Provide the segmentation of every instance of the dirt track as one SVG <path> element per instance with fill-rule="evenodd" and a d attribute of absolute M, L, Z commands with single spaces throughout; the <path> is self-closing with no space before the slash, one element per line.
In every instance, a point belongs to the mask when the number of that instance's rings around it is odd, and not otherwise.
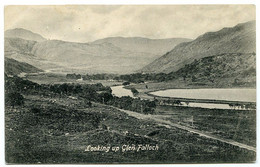
<path fill-rule="evenodd" d="M 249 146 L 245 144 L 237 142 L 233 140 L 225 139 L 211 134 L 207 133 L 194 129 L 184 126 L 168 121 L 161 118 L 155 115 L 146 115 L 139 113 L 126 110 L 121 109 L 114 107 L 113 107 L 125 113 L 126 113 L 130 116 L 132 116 L 138 119 L 154 120 L 155 121 L 159 124 L 165 125 L 165 127 L 170 128 L 171 128 L 170 126 L 185 130 L 195 134 L 197 134 L 204 137 L 220 141 L 224 143 L 225 143 L 242 148 L 252 151 L 256 152 L 256 148 L 251 146 Z"/>

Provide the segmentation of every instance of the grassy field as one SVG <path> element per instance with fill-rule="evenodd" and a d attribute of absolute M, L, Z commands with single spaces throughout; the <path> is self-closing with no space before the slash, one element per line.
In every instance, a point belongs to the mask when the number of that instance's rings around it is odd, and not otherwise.
<path fill-rule="evenodd" d="M 173 122 L 178 123 L 203 131 L 222 137 L 226 139 L 230 139 L 252 146 L 256 147 L 256 110 L 232 110 L 212 109 L 208 109 L 187 107 L 161 106 L 157 106 L 156 110 L 156 114 L 165 116 L 166 120 L 169 120 Z"/>
<path fill-rule="evenodd" d="M 75 100 L 63 97 L 62 98 L 56 97 L 51 98 L 29 95 L 25 97 L 25 102 L 24 106 L 18 108 L 6 107 L 5 113 L 6 163 L 19 163 L 29 164 L 50 163 L 54 164 L 59 163 L 154 163 L 210 163 L 233 162 L 251 162 L 255 161 L 255 152 L 249 151 L 210 139 L 173 127 L 169 129 L 152 121 L 136 119 L 114 108 L 96 103 L 91 107 L 86 106 L 83 99 Z M 123 152 L 121 148 L 117 152 L 111 150 L 107 152 L 89 152 L 85 150 L 88 145 L 96 146 L 100 145 L 120 148 L 124 145 L 136 145 L 141 144 L 158 145 L 159 149 L 152 151 L 127 151 Z M 205 112 L 193 111 L 193 113 L 198 127 L 200 123 L 206 122 L 203 116 L 208 114 Z M 190 115 L 191 111 L 187 110 L 182 110 L 186 115 Z M 175 108 L 175 114 L 182 112 Z M 218 118 L 218 114 L 210 113 Z M 158 108 L 161 112 L 167 110 Z M 209 121 L 208 124 L 216 122 Z M 248 127 L 252 128 L 250 122 Z M 199 113 L 201 115 L 196 117 Z"/>

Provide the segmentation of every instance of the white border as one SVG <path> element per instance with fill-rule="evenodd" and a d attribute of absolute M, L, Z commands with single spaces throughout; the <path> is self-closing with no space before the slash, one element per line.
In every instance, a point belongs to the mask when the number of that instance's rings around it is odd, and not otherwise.
<path fill-rule="evenodd" d="M 57 5 L 72 4 L 79 4 L 77 5 L 84 4 L 127 4 L 125 5 L 134 4 L 254 4 L 258 1 L 256 0 L 219 0 L 215 1 L 205 0 L 131 0 L 127 1 L 123 0 L 94 0 L 96 1 L 90 0 L 36 0 L 38 1 L 30 0 L 3 0 L 2 4 L 7 5 L 52 5 L 59 4 Z"/>
<path fill-rule="evenodd" d="M 255 0 L 214 0 L 216 1 L 208 0 L 127 0 L 129 1 L 123 0 L 0 0 L 1 7 L 0 10 L 0 49 L 1 53 L 0 60 L 1 65 L 0 66 L 0 78 L 1 82 L 0 91 L 0 166 L 6 166 L 4 156 L 4 136 L 5 138 L 4 131 L 4 37 L 4 6 L 9 5 L 67 5 L 72 4 L 76 5 L 99 4 L 108 4 L 106 5 L 112 4 L 116 5 L 117 4 L 128 5 L 133 4 L 139 5 L 166 4 L 256 4 L 256 18 L 257 22 L 256 27 L 257 33 L 256 31 L 257 37 L 257 49 L 256 53 L 258 56 L 259 46 L 259 14 L 260 7 L 259 5 L 259 1 Z M 177 164 L 169 165 L 170 164 L 164 165 L 141 165 L 143 164 L 137 165 L 123 165 L 126 166 L 172 166 L 176 167 L 193 166 L 191 167 L 198 166 L 212 166 L 216 167 L 223 166 L 231 167 L 254 166 L 259 166 L 259 153 L 258 151 L 256 163 L 252 164 L 205 164 L 175 165 Z M 257 98 L 257 142 L 257 150 L 259 150 L 259 117 L 258 110 L 260 100 Z M 260 71 L 257 67 L 257 87 L 258 88 L 260 84 L 258 81 Z M 257 66 L 258 68 L 260 60 L 257 57 Z M 53 165 L 36 165 L 39 166 L 55 166 Z M 257 89 L 257 95 L 259 95 L 260 91 Z M 18 165 L 21 167 L 29 165 Z M 69 166 L 67 165 L 58 165 L 61 166 Z M 71 166 L 79 166 L 77 165 L 68 165 Z M 110 165 L 101 165 L 104 166 L 112 166 Z M 90 166 L 97 166 L 95 165 L 87 165 Z M 117 166 L 123 166 L 122 164 Z M 14 166 L 19 166 L 17 165 L 11 165 Z"/>

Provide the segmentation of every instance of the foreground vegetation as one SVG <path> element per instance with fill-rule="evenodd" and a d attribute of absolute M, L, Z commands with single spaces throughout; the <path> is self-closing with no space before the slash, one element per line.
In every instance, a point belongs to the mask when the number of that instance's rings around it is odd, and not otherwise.
<path fill-rule="evenodd" d="M 5 79 L 6 107 L 5 110 L 5 119 L 6 163 L 28 164 L 45 163 L 151 163 L 210 163 L 233 162 L 251 162 L 255 161 L 256 156 L 255 152 L 244 149 L 201 136 L 173 127 L 169 127 L 156 123 L 155 121 L 138 119 L 130 116 L 109 105 L 124 109 L 142 113 L 159 113 L 160 108 L 152 101 L 148 101 L 129 97 L 116 97 L 111 94 L 111 89 L 101 84 L 94 84 L 90 85 L 82 84 L 44 84 L 40 85 L 36 83 L 16 77 L 10 77 L 6 74 Z M 124 145 L 137 145 L 142 144 L 158 145 L 159 149 L 152 151 L 127 151 L 123 152 L 121 148 L 117 152 L 113 151 L 103 152 L 90 152 L 85 150 L 88 145 L 96 146 L 99 145 L 115 147 L 121 147 Z M 202 116 L 207 114 L 206 112 L 183 110 L 184 115 L 188 116 L 189 114 L 196 115 L 194 124 L 196 128 L 203 128 L 205 121 Z M 236 136 L 241 135 L 246 140 L 254 137 L 254 130 L 251 124 L 241 121 L 242 128 L 243 127 L 252 129 L 252 133 L 246 138 L 243 131 Z M 213 122 L 209 123 L 215 124 L 213 120 L 215 116 L 219 122 L 222 119 L 211 113 Z M 183 125 L 188 121 L 182 120 Z M 230 113 L 232 118 L 234 113 Z M 249 118 L 254 118 L 251 114 Z M 220 129 L 225 132 L 225 128 Z M 255 145 L 247 141 L 250 145 Z M 229 133 L 230 128 L 225 134 Z"/>
<path fill-rule="evenodd" d="M 212 109 L 195 108 L 187 107 L 163 106 L 157 106 L 155 111 L 157 115 L 167 116 L 165 120 L 169 120 L 173 122 L 177 122 L 183 125 L 197 129 L 201 131 L 207 132 L 226 139 L 230 139 L 245 144 L 256 147 L 256 110 L 234 110 Z"/>
<path fill-rule="evenodd" d="M 139 98 L 125 97 L 117 97 L 112 95 L 112 91 L 110 87 L 104 86 L 100 83 L 94 84 L 76 84 L 72 83 L 54 84 L 42 84 L 42 85 L 32 82 L 28 80 L 24 80 L 16 76 L 12 77 L 8 77 L 7 74 L 5 78 L 6 92 L 6 96 L 8 97 L 14 93 L 22 93 L 27 95 L 30 94 L 39 94 L 45 97 L 63 97 L 76 98 L 74 99 L 80 98 L 84 98 L 87 103 L 91 104 L 91 102 L 97 102 L 101 103 L 115 106 L 120 108 L 129 110 L 137 112 L 147 113 L 153 113 L 156 106 L 155 101 L 143 100 Z M 6 99 L 6 103 L 13 105 L 18 102 L 14 101 L 9 102 L 8 99 L 17 99 L 16 95 Z"/>
<path fill-rule="evenodd" d="M 124 163 L 194 163 L 245 162 L 250 162 L 255 161 L 255 152 L 249 151 L 190 133 L 173 127 L 169 129 L 163 126 L 150 121 L 140 120 L 129 116 L 113 108 L 96 104 L 90 107 L 82 100 L 76 100 L 65 98 L 45 98 L 35 95 L 33 96 L 29 95 L 25 97 L 24 106 L 18 108 L 6 107 L 6 161 L 9 163 L 111 163 L 115 162 Z M 111 151 L 107 152 L 86 152 L 85 150 L 88 145 L 103 145 L 120 146 L 125 145 L 152 144 L 158 144 L 160 150 L 156 151 L 132 151 L 122 152 L 122 150 L 115 152 Z M 50 100 L 57 100 L 51 103 Z"/>

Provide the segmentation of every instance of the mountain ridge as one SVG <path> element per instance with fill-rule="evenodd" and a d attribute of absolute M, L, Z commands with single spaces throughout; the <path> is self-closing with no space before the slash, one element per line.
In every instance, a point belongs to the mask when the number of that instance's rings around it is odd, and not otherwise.
<path fill-rule="evenodd" d="M 23 36 L 13 37 L 15 36 L 5 35 L 5 56 L 27 63 L 45 70 L 55 70 L 55 64 L 56 66 L 56 70 L 60 70 L 69 72 L 90 73 L 112 73 L 125 74 L 134 72 L 137 69 L 139 69 L 148 64 L 160 56 L 161 56 L 160 52 L 153 53 L 143 49 L 143 46 L 135 47 L 130 46 L 127 48 L 121 47 L 111 42 L 102 41 L 104 42 L 88 43 L 71 42 L 59 40 L 45 40 L 41 41 L 31 40 L 24 39 Z M 152 41 L 149 39 L 140 37 L 128 38 L 128 39 L 133 40 Z M 145 42 L 145 46 L 149 48 L 153 48 L 153 44 Z M 161 44 L 162 50 L 167 50 L 164 45 Z M 175 41 L 172 39 L 166 39 L 165 41 Z M 158 42 L 163 40 L 152 40 Z M 176 44 L 182 41 L 177 41 Z"/>
<path fill-rule="evenodd" d="M 29 30 L 21 28 L 14 28 L 16 29 L 11 29 L 7 30 L 4 32 L 5 38 L 22 38 L 22 39 L 34 41 L 41 42 L 47 40 L 44 37 L 37 33 L 35 33 Z"/>
<path fill-rule="evenodd" d="M 145 52 L 153 54 L 159 54 L 161 55 L 172 49 L 178 44 L 184 42 L 190 41 L 192 39 L 184 38 L 175 38 L 157 39 L 153 39 L 141 37 L 108 37 L 106 38 L 101 39 L 91 42 L 92 43 L 96 44 L 107 43 L 111 43 L 116 46 L 117 46 L 125 50 L 129 50 L 129 51 L 133 50 L 133 48 L 139 52 Z"/>
<path fill-rule="evenodd" d="M 44 71 L 31 65 L 27 63 L 17 61 L 17 60 L 10 58 L 5 58 L 4 62 L 5 66 L 5 73 L 9 75 L 19 75 L 21 73 L 31 73 L 42 72 Z"/>
<path fill-rule="evenodd" d="M 256 87 L 256 57 L 255 53 L 223 53 L 223 54 L 206 57 L 199 59 L 194 60 L 192 63 L 186 65 L 175 72 L 168 73 L 168 79 L 171 78 L 174 80 L 184 80 L 185 83 L 189 85 L 211 85 L 215 87 Z"/>
<path fill-rule="evenodd" d="M 223 53 L 251 53 L 255 52 L 256 48 L 255 33 L 255 21 L 249 21 L 251 22 L 241 23 L 233 27 L 227 28 L 222 28 L 221 30 L 214 32 L 208 32 L 201 35 L 194 40 L 189 42 L 185 42 L 178 45 L 173 49 L 140 70 L 138 70 L 142 72 L 153 73 L 159 73 L 161 72 L 168 73 L 176 71 L 185 65 L 191 63 L 195 59 L 199 59 L 204 57 L 211 56 Z"/>
<path fill-rule="evenodd" d="M 45 70 L 49 70 L 55 68 L 63 69 L 66 71 L 77 71 L 85 73 L 110 73 L 127 74 L 135 72 L 156 73 L 170 73 L 176 71 L 185 65 L 193 62 L 193 60 L 224 53 L 252 53 L 256 51 L 255 40 L 255 21 L 250 22 L 241 23 L 233 27 L 225 28 L 215 32 L 208 32 L 201 35 L 193 40 L 182 38 L 154 39 L 139 37 L 110 37 L 98 40 L 88 43 L 71 42 L 59 40 L 44 40 L 40 41 L 23 39 L 29 37 L 20 36 L 15 38 L 8 35 L 8 29 L 5 33 L 5 56 L 27 63 Z M 26 31 L 33 34 L 30 38 L 35 37 L 33 32 Z M 13 30 L 24 31 L 24 29 L 15 29 Z"/>

